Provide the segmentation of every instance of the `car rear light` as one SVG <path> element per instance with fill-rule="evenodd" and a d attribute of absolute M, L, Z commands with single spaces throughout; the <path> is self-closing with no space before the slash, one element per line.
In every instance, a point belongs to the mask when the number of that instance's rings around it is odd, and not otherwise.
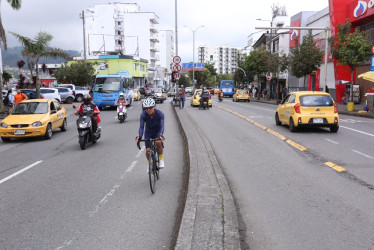
<path fill-rule="evenodd" d="M 237 97 L 239 97 L 239 94 L 237 94 Z"/>
<path fill-rule="evenodd" d="M 301 106 L 300 103 L 297 103 L 294 107 L 296 113 L 297 113 L 301 114 L 300 107 Z"/>
<path fill-rule="evenodd" d="M 338 123 L 338 118 L 336 116 L 334 119 L 334 123 Z"/>
<path fill-rule="evenodd" d="M 72 93 L 75 97 L 75 91 L 72 91 Z"/>
<path fill-rule="evenodd" d="M 211 100 L 211 96 L 209 96 L 210 101 Z"/>
<path fill-rule="evenodd" d="M 298 123 L 301 124 L 302 122 L 301 121 L 301 117 L 298 118 Z"/>
<path fill-rule="evenodd" d="M 196 100 L 196 96 L 194 96 L 195 101 Z"/>
<path fill-rule="evenodd" d="M 338 113 L 338 107 L 336 103 L 334 103 L 334 113 Z M 337 119 L 337 118 L 336 117 L 336 119 Z"/>

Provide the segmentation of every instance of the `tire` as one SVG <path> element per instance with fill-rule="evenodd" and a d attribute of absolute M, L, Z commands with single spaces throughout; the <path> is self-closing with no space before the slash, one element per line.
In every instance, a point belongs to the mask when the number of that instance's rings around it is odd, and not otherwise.
<path fill-rule="evenodd" d="M 68 104 L 72 104 L 74 100 L 72 97 L 68 97 L 66 100 L 67 105 Z"/>
<path fill-rule="evenodd" d="M 294 124 L 292 117 L 290 117 L 289 128 L 290 132 L 296 132 L 297 130 L 297 128 Z"/>
<path fill-rule="evenodd" d="M 339 127 L 338 125 L 334 125 L 333 127 L 330 127 L 330 132 L 335 133 L 338 131 Z"/>
<path fill-rule="evenodd" d="M 62 125 L 60 128 L 61 131 L 64 132 L 67 130 L 67 121 L 65 117 Z"/>
<path fill-rule="evenodd" d="M 5 142 L 10 142 L 11 138 L 1 137 L 2 141 Z"/>
<path fill-rule="evenodd" d="M 152 156 L 150 156 L 152 160 L 151 159 L 152 163 L 153 164 L 149 164 L 149 168 L 148 170 L 150 186 L 152 194 L 155 193 L 156 174 L 155 173 L 153 170 L 156 166 L 156 162 L 153 160 Z"/>
<path fill-rule="evenodd" d="M 87 134 L 83 137 L 79 137 L 79 143 L 82 151 L 83 150 L 86 148 L 87 142 L 88 137 Z"/>
<path fill-rule="evenodd" d="M 52 132 L 53 134 L 52 129 L 50 122 L 47 126 L 45 136 L 44 134 L 44 138 L 48 140 L 52 138 Z"/>
<path fill-rule="evenodd" d="M 278 113 L 276 111 L 275 118 L 275 122 L 277 126 L 280 126 L 282 123 L 279 119 Z"/>
<path fill-rule="evenodd" d="M 77 95 L 76 98 L 77 103 L 78 102 L 82 102 L 83 96 L 81 95 Z"/>

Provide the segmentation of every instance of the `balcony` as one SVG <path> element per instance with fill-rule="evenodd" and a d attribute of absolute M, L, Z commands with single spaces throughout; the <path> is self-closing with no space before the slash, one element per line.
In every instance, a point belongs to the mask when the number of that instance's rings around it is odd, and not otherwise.
<path fill-rule="evenodd" d="M 153 52 L 159 52 L 160 51 L 158 46 L 154 46 L 154 45 L 150 47 L 150 50 Z"/>
<path fill-rule="evenodd" d="M 159 22 L 159 17 L 156 15 L 154 15 L 154 16 L 150 18 L 151 23 L 156 24 L 160 23 Z"/>
<path fill-rule="evenodd" d="M 151 41 L 155 42 L 159 42 L 158 37 L 159 36 L 155 34 L 151 34 L 150 39 Z"/>

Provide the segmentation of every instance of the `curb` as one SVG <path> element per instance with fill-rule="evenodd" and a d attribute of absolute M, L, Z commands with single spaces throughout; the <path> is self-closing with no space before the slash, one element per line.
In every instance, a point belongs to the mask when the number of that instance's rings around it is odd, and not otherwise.
<path fill-rule="evenodd" d="M 233 249 L 240 249 L 240 243 L 236 210 L 231 192 L 224 176 L 221 170 L 217 159 L 209 142 L 187 113 L 183 111 L 179 112 L 173 107 L 178 120 L 178 123 L 186 139 L 186 144 L 189 172 L 188 188 L 184 210 L 179 230 L 175 249 Z"/>

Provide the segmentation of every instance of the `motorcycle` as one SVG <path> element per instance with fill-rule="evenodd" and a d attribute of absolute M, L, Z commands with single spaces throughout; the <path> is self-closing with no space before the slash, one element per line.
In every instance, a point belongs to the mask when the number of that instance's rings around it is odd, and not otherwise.
<path fill-rule="evenodd" d="M 122 123 L 123 123 L 127 117 L 127 110 L 125 106 L 121 103 L 117 106 L 117 116 L 121 124 Z"/>
<path fill-rule="evenodd" d="M 209 98 L 201 98 L 201 106 L 200 104 L 199 109 L 201 109 L 205 110 L 205 109 L 209 110 L 209 105 L 208 101 L 209 103 Z"/>
<path fill-rule="evenodd" d="M 94 110 L 90 107 L 85 105 L 83 109 L 83 111 L 78 113 L 80 116 L 76 121 L 78 132 L 79 143 L 82 150 L 84 150 L 86 147 L 88 143 L 92 142 L 93 144 L 97 142 L 101 135 L 101 129 L 98 127 L 96 132 L 93 131 L 91 118 L 94 114 Z M 73 108 L 76 109 L 75 105 Z"/>
<path fill-rule="evenodd" d="M 223 92 L 219 92 L 218 96 L 219 102 L 222 102 L 223 100 L 224 93 Z"/>

